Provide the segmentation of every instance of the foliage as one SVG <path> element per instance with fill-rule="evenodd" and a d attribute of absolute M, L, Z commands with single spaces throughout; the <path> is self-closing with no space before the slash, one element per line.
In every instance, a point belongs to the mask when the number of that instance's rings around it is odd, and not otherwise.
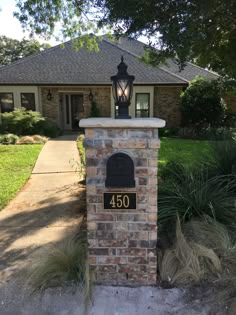
<path fill-rule="evenodd" d="M 73 38 L 74 48 L 79 49 L 85 47 L 90 50 L 98 51 L 98 43 L 99 37 L 90 36 L 91 33 L 99 35 L 98 34 L 102 29 L 97 27 L 97 23 L 98 18 L 95 11 L 94 1 L 85 0 L 79 1 L 67 0 L 69 1 L 59 0 L 52 0 L 47 2 L 46 6 L 44 1 L 32 0 L 17 0 L 16 3 L 18 9 L 14 14 L 19 20 L 24 28 L 28 30 L 31 35 L 35 34 L 43 36 L 44 38 L 48 38 L 52 36 L 56 37 L 57 40 L 64 41 L 69 38 Z M 56 36 L 54 32 L 58 22 L 60 25 L 60 29 L 57 29 Z"/>
<path fill-rule="evenodd" d="M 179 129 L 177 128 L 162 128 L 158 130 L 159 136 L 160 137 L 166 137 L 177 136 L 179 131 Z"/>
<path fill-rule="evenodd" d="M 14 144 L 18 141 L 19 137 L 13 134 L 3 134 L 5 135 L 0 135 L 0 144 Z"/>
<path fill-rule="evenodd" d="M 86 163 L 85 152 L 83 144 L 84 139 L 84 135 L 82 134 L 78 137 L 77 142 L 77 146 L 78 148 L 81 161 L 81 162 L 83 165 L 85 169 Z"/>
<path fill-rule="evenodd" d="M 224 175 L 229 175 L 234 174 L 236 177 L 236 140 L 232 140 L 216 141 L 215 141 L 211 143 L 212 153 L 208 158 L 208 164 L 207 162 L 210 174 Z"/>
<path fill-rule="evenodd" d="M 212 141 L 227 140 L 231 140 L 235 137 L 236 133 L 236 129 L 224 127 L 215 128 L 209 127 L 207 128 L 203 128 L 199 130 L 197 130 L 197 135 L 195 132 L 196 137 L 200 138 L 201 139 L 207 139 Z"/>
<path fill-rule="evenodd" d="M 28 40 L 24 39 L 20 41 L 15 39 L 9 38 L 5 36 L 0 36 L 0 65 L 6 65 L 18 60 L 24 57 L 26 57 L 50 47 L 50 45 L 48 44 L 39 44 L 41 43 L 34 39 Z"/>
<path fill-rule="evenodd" d="M 159 200 L 158 205 L 160 229 L 165 229 L 166 225 L 173 224 L 176 220 L 177 214 L 184 221 L 188 221 L 193 218 L 205 215 L 211 217 L 233 229 L 236 229 L 236 206 L 235 202 L 236 198 L 236 176 L 230 175 L 214 176 L 209 179 L 207 169 L 198 167 L 191 169 L 179 163 L 175 163 L 173 162 L 169 168 L 169 181 L 160 188 L 159 193 Z"/>
<path fill-rule="evenodd" d="M 3 132 L 12 133 L 18 135 L 31 135 L 38 134 L 47 136 L 51 137 L 55 137 L 59 135 L 61 131 L 56 125 L 56 124 L 47 119 L 42 117 L 41 113 L 33 111 L 28 111 L 23 108 L 20 108 L 8 113 L 1 113 L 1 119 L 0 130 L 3 134 Z"/>
<path fill-rule="evenodd" d="M 201 244 L 223 255 L 225 251 L 230 251 L 234 249 L 234 241 L 227 228 L 222 224 L 207 216 L 191 220 L 183 225 L 183 231 L 186 239 L 192 242 L 196 242 Z"/>
<path fill-rule="evenodd" d="M 189 285 L 191 282 L 196 284 L 210 276 L 217 276 L 222 269 L 220 260 L 216 253 L 212 249 L 207 247 L 200 242 L 190 241 L 185 237 L 181 228 L 180 220 L 178 218 L 176 225 L 176 240 L 174 244 L 171 248 L 166 249 L 160 256 L 159 262 L 160 270 L 160 276 L 162 281 L 170 282 L 168 283 L 172 284 Z"/>
<path fill-rule="evenodd" d="M 42 292 L 49 287 L 60 287 L 73 284 L 80 287 L 87 298 L 90 293 L 91 285 L 91 281 L 88 263 L 87 260 L 87 237 L 85 232 L 81 231 L 80 230 L 79 235 L 71 237 L 62 241 L 60 244 L 54 245 L 50 245 L 42 249 L 35 255 L 29 275 L 28 281 L 32 287 L 32 293 Z"/>
<path fill-rule="evenodd" d="M 17 144 L 42 144 L 46 143 L 48 139 L 45 137 L 38 135 L 34 135 L 32 136 L 26 136 L 20 137 L 18 141 L 17 140 Z"/>
<path fill-rule="evenodd" d="M 95 40 L 87 36 L 82 40 L 83 34 L 97 30 L 103 26 L 110 26 L 116 33 L 131 36 L 145 35 L 154 49 L 149 49 L 150 61 L 154 64 L 158 64 L 166 58 L 176 58 L 181 67 L 189 60 L 197 62 L 200 66 L 207 67 L 223 74 L 227 74 L 231 77 L 236 77 L 236 63 L 235 56 L 236 44 L 234 15 L 236 8 L 235 0 L 210 0 L 206 1 L 192 0 L 167 1 L 163 0 L 148 1 L 144 0 L 137 1 L 129 0 L 96 0 L 90 1 L 86 0 L 78 1 L 50 0 L 45 6 L 43 0 L 17 0 L 18 11 L 16 15 L 24 27 L 37 34 L 52 35 L 57 23 L 61 21 L 61 29 L 64 38 L 80 37 L 78 47 L 87 42 L 93 46 Z"/>
<path fill-rule="evenodd" d="M 90 117 L 100 117 L 100 111 L 95 100 L 92 100 L 91 105 Z"/>
<path fill-rule="evenodd" d="M 83 144 L 84 136 L 82 133 L 78 138 L 77 141 L 77 146 L 79 153 L 79 160 L 74 160 L 73 158 L 70 162 L 71 165 L 75 171 L 80 177 L 81 181 L 85 183 L 86 177 L 86 161 L 85 152 Z"/>
<path fill-rule="evenodd" d="M 217 127 L 223 124 L 225 109 L 225 105 L 221 97 L 221 90 L 218 81 L 214 80 L 209 80 L 199 77 L 191 82 L 189 86 L 181 95 L 181 102 L 182 122 L 184 126 L 190 126 L 200 130 L 203 127 Z"/>
<path fill-rule="evenodd" d="M 31 173 L 33 167 L 40 151 L 42 149 L 42 145 L 23 145 L 19 146 L 13 145 L 6 146 L 0 146 L 0 210 L 14 197 L 16 193 L 24 184 L 29 177 Z"/>

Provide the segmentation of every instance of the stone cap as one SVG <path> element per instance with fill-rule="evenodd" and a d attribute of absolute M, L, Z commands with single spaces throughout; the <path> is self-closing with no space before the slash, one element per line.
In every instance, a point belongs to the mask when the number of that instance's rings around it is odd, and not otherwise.
<path fill-rule="evenodd" d="M 93 118 L 81 119 L 79 123 L 79 126 L 83 128 L 128 128 L 133 129 L 137 128 L 142 129 L 154 129 L 161 128 L 165 127 L 166 121 L 158 118 L 143 118 L 121 119 L 107 118 L 103 117 L 105 118 Z"/>

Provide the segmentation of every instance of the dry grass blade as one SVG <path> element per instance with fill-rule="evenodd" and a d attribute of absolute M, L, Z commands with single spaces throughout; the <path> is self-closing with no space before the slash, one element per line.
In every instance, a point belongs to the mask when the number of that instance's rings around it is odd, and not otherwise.
<path fill-rule="evenodd" d="M 218 276 L 218 274 L 221 270 L 221 263 L 219 258 L 216 253 L 212 250 L 201 244 L 194 242 L 188 241 L 184 235 L 182 231 L 180 221 L 177 216 L 176 231 L 176 241 L 174 245 L 173 249 L 167 249 L 164 253 L 160 262 L 160 276 L 163 281 L 168 281 L 172 284 L 177 284 L 186 285 L 192 283 L 198 283 L 202 280 L 208 275 Z"/>
<path fill-rule="evenodd" d="M 200 244 L 195 243 L 191 243 L 191 246 L 195 256 L 199 259 L 201 270 L 203 270 L 206 275 L 208 273 L 215 274 L 215 272 L 221 272 L 222 268 L 221 263 L 219 258 L 213 250 L 206 247 Z"/>
<path fill-rule="evenodd" d="M 185 224 L 183 230 L 184 228 L 184 234 L 187 238 L 189 240 L 203 245 L 214 250 L 225 250 L 229 249 L 233 247 L 232 241 L 229 233 L 226 227 L 222 224 L 209 217 L 205 216 L 204 218 L 200 219 L 193 219 Z"/>
<path fill-rule="evenodd" d="M 174 277 L 177 272 L 178 268 L 179 262 L 177 259 L 173 250 L 168 249 L 163 253 L 165 254 L 159 255 L 159 269 L 161 280 L 164 281 L 168 282 L 172 284 L 173 282 Z"/>
<path fill-rule="evenodd" d="M 84 234 L 79 235 L 79 236 L 64 240 L 61 244 L 48 246 L 36 253 L 29 274 L 28 285 L 29 283 L 32 289 L 32 294 L 43 291 L 47 288 L 52 287 L 61 287 L 65 285 L 75 285 L 83 291 L 86 300 L 90 296 L 91 282 L 90 274 L 87 259 L 87 240 Z"/>

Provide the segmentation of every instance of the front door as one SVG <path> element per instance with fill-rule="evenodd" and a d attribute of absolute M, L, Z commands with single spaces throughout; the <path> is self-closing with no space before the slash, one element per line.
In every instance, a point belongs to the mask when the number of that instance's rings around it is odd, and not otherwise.
<path fill-rule="evenodd" d="M 81 119 L 80 114 L 84 111 L 83 102 L 83 95 L 81 94 L 65 94 L 64 97 L 64 128 L 68 130 L 75 130 L 79 129 L 79 120 Z"/>

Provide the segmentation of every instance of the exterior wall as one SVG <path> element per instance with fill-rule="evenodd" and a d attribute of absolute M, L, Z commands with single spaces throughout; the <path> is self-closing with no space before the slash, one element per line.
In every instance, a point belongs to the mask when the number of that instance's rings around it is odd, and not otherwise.
<path fill-rule="evenodd" d="M 104 117 L 111 117 L 111 88 L 103 86 L 99 87 L 94 87 L 89 87 L 41 87 L 40 90 L 42 112 L 44 116 L 49 118 L 55 121 L 59 126 L 63 128 L 63 119 L 64 115 L 63 102 L 63 94 L 76 94 L 76 93 L 84 95 L 84 112 L 80 112 L 80 118 L 89 117 L 91 109 L 91 102 L 89 99 L 89 93 L 91 92 L 93 95 L 97 105 L 100 111 L 100 115 Z M 47 96 L 49 89 L 52 96 L 52 100 L 48 101 Z"/>
<path fill-rule="evenodd" d="M 154 88 L 154 117 L 157 117 L 166 120 L 167 126 L 168 127 L 179 127 L 181 123 L 180 102 L 180 94 L 183 88 L 184 87 L 168 86 L 159 86 Z"/>
<path fill-rule="evenodd" d="M 13 93 L 14 103 L 14 108 L 20 108 L 21 106 L 21 93 L 34 93 L 35 95 L 35 101 L 36 111 L 40 111 L 40 107 L 38 87 L 34 86 L 0 86 L 0 93 Z"/>
<path fill-rule="evenodd" d="M 227 106 L 228 111 L 232 113 L 236 113 L 236 95 L 225 95 L 224 98 L 224 100 Z"/>
<path fill-rule="evenodd" d="M 150 95 L 150 117 L 154 117 L 153 114 L 154 95 L 154 86 L 138 86 L 134 85 L 133 90 L 133 97 L 132 97 L 130 106 L 129 110 L 129 114 L 133 119 L 135 116 L 135 94 L 138 93 L 149 93 Z M 111 93 L 111 113 L 113 118 L 115 116 L 114 111 L 115 107 L 114 103 L 114 99 Z"/>
<path fill-rule="evenodd" d="M 43 115 L 53 120 L 62 128 L 64 128 L 63 124 L 65 115 L 63 105 L 63 94 L 83 93 L 84 97 L 84 112 L 80 114 L 81 118 L 90 117 L 91 103 L 88 96 L 91 91 L 98 106 L 102 117 L 114 117 L 114 102 L 111 87 L 109 86 L 73 87 L 55 87 L 17 86 L 0 86 L 0 92 L 11 92 L 14 96 L 14 104 L 15 108 L 21 107 L 21 102 L 20 93 L 25 92 L 30 92 L 35 93 L 36 110 L 42 112 Z M 180 108 L 180 93 L 183 87 L 169 86 L 134 86 L 134 91 L 130 109 L 130 115 L 135 118 L 135 93 L 150 93 L 150 117 L 156 117 L 165 119 L 167 122 L 167 127 L 178 127 L 181 121 Z M 228 107 L 232 112 L 236 112 L 236 97 L 232 96 L 226 96 L 225 99 L 228 105 Z M 52 100 L 48 102 L 47 97 L 49 89 L 52 95 Z"/>

